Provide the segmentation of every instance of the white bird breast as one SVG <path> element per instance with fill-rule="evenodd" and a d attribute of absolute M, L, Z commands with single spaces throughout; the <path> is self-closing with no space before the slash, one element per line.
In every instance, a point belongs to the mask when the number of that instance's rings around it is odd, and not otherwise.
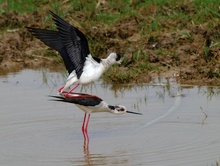
<path fill-rule="evenodd" d="M 91 113 L 104 112 L 112 112 L 108 109 L 107 104 L 107 102 L 106 104 L 103 100 L 99 105 L 93 106 L 82 106 L 84 105 L 75 104 L 75 105 L 86 113 L 90 113 L 89 114 Z"/>
<path fill-rule="evenodd" d="M 104 71 L 104 65 L 101 63 L 99 63 L 93 60 L 92 58 L 88 57 L 87 57 L 84 65 L 83 72 L 80 78 L 80 83 L 83 84 L 87 84 L 96 80 L 100 78 L 100 77 Z"/>

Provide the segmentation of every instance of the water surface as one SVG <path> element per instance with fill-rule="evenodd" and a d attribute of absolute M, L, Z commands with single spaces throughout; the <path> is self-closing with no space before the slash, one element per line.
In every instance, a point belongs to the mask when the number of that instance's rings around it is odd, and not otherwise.
<path fill-rule="evenodd" d="M 213 165 L 219 161 L 220 153 L 220 129 L 219 111 L 220 105 L 218 91 L 218 87 L 179 86 L 174 80 L 155 80 L 149 84 L 138 86 L 131 86 L 111 85 L 105 84 L 101 81 L 96 82 L 88 86 L 77 88 L 78 92 L 88 93 L 97 95 L 110 104 L 118 104 L 125 105 L 128 110 L 139 112 L 143 114 L 142 116 L 129 114 L 119 115 L 115 115 L 107 113 L 97 113 L 91 115 L 89 127 L 89 145 L 85 147 L 81 127 L 84 113 L 72 104 L 50 101 L 48 95 L 56 95 L 59 87 L 63 85 L 65 79 L 60 73 L 50 72 L 46 70 L 23 70 L 23 71 L 0 77 L 0 86 L 1 90 L 0 97 L 0 165 L 9 166 L 36 166 L 40 165 L 44 166 L 93 165 L 146 165 L 157 166 L 186 165 L 190 166 Z"/>

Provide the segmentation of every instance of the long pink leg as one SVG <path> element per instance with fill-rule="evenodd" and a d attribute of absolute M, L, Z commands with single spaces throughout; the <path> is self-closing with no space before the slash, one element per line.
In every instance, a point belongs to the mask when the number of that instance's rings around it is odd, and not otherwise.
<path fill-rule="evenodd" d="M 64 87 L 63 85 L 62 87 L 58 89 L 59 94 L 60 93 Z"/>
<path fill-rule="evenodd" d="M 87 119 L 87 115 L 85 112 L 84 117 L 84 118 L 82 126 L 82 131 L 84 138 L 84 150 L 87 149 L 88 149 L 89 139 L 87 130 L 88 128 L 88 124 L 90 117 L 90 113 Z"/>
<path fill-rule="evenodd" d="M 82 126 L 82 131 L 84 134 L 85 129 L 85 125 L 87 114 L 85 112 L 84 117 L 84 118 Z"/>
<path fill-rule="evenodd" d="M 88 129 L 88 126 L 90 118 L 90 113 L 87 118 L 87 113 L 85 113 L 84 116 L 84 118 L 82 126 L 82 132 L 83 132 L 87 133 Z"/>
<path fill-rule="evenodd" d="M 68 97 L 69 92 L 70 93 L 80 85 L 78 84 L 69 91 L 65 94 L 65 97 Z"/>
<path fill-rule="evenodd" d="M 90 118 L 90 114 L 89 114 L 87 119 L 85 131 L 87 134 L 88 130 L 88 126 Z"/>

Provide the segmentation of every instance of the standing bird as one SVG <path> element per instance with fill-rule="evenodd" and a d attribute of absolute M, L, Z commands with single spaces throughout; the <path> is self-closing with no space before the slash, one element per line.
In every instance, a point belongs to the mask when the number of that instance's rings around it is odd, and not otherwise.
<path fill-rule="evenodd" d="M 92 56 L 90 53 L 87 39 L 83 33 L 75 27 L 71 25 L 67 22 L 51 11 L 49 11 L 53 18 L 52 18 L 57 26 L 58 31 L 28 27 L 27 28 L 35 37 L 39 39 L 45 44 L 55 50 L 59 52 L 64 62 L 66 68 L 69 74 L 66 84 L 58 90 L 60 94 L 68 95 L 72 91 L 80 84 L 88 84 L 100 78 L 101 75 L 113 65 L 121 63 L 121 55 L 114 53 L 110 53 L 106 59 L 100 59 Z M 72 84 L 77 84 L 71 90 L 70 88 Z"/>
<path fill-rule="evenodd" d="M 54 101 L 59 101 L 71 103 L 75 104 L 76 106 L 85 112 L 82 127 L 82 131 L 83 133 L 87 133 L 88 129 L 88 124 L 90 119 L 90 115 L 91 113 L 100 112 L 107 112 L 115 114 L 120 114 L 129 113 L 142 115 L 141 113 L 133 112 L 127 110 L 124 106 L 120 105 L 114 106 L 110 105 L 104 101 L 100 98 L 96 96 L 87 94 L 79 93 L 70 93 L 67 95 L 64 96 L 66 97 L 58 96 L 49 96 L 55 98 Z M 88 118 L 87 116 L 88 113 Z"/>

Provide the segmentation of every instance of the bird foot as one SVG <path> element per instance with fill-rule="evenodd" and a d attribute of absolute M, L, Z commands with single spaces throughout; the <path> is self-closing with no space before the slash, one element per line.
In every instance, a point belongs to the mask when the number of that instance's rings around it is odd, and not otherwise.
<path fill-rule="evenodd" d="M 57 90 L 59 91 L 57 92 L 62 93 L 62 91 L 64 87 L 63 85 L 62 87 Z"/>
<path fill-rule="evenodd" d="M 70 97 L 69 96 L 69 93 L 65 93 L 64 96 L 66 98 Z"/>

